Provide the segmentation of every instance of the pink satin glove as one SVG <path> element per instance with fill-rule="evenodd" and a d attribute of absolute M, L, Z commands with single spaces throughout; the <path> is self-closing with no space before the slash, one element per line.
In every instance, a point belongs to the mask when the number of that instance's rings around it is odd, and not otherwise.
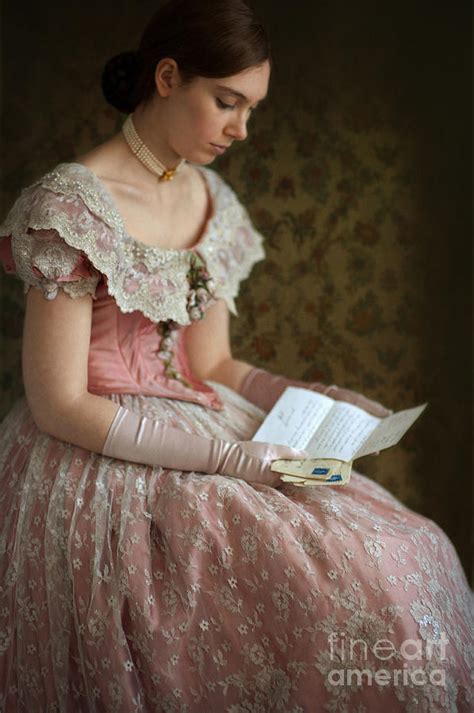
<path fill-rule="evenodd" d="M 267 412 L 271 410 L 271 408 L 288 386 L 292 386 L 310 389 L 321 393 L 325 393 L 326 386 L 318 382 L 314 382 L 310 383 L 291 379 L 278 375 L 274 374 L 254 366 L 247 374 L 244 378 L 238 390 L 242 396 L 255 405 Z"/>
<path fill-rule="evenodd" d="M 289 447 L 271 444 L 263 442 L 245 441 L 231 444 L 226 442 L 222 456 L 215 472 L 244 479 L 249 482 L 259 483 L 276 487 L 282 484 L 279 473 L 271 471 L 271 464 L 274 460 L 283 459 L 291 460 L 309 458 L 307 451 L 299 451 Z"/>
<path fill-rule="evenodd" d="M 346 401 L 355 405 L 378 417 L 385 417 L 393 413 L 377 402 L 371 400 L 353 391 L 333 385 L 327 386 L 319 382 L 306 382 L 290 379 L 280 375 L 276 375 L 255 366 L 246 376 L 240 386 L 238 392 L 250 402 L 268 412 L 288 386 L 294 386 L 309 389 L 327 395 L 336 400 Z"/>
<path fill-rule="evenodd" d="M 182 430 L 136 414 L 120 406 L 111 424 L 102 451 L 103 455 L 119 459 L 184 471 L 196 471 L 211 474 L 217 473 L 243 479 L 249 482 L 265 484 L 275 487 L 281 483 L 279 474 L 272 471 L 270 467 L 273 460 L 283 459 L 295 459 L 307 457 L 307 453 L 287 447 L 258 442 L 248 441 L 231 443 L 221 439 L 212 439 L 188 433 Z"/>

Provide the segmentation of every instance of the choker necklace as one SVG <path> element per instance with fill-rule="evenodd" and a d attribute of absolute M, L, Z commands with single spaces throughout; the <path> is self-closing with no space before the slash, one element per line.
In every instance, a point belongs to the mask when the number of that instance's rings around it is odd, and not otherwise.
<path fill-rule="evenodd" d="M 161 182 L 172 180 L 176 174 L 183 166 L 187 162 L 183 158 L 175 168 L 168 168 L 158 160 L 143 142 L 137 133 L 132 119 L 132 115 L 129 115 L 122 126 L 122 131 L 126 141 L 132 151 L 144 166 L 153 173 L 158 176 L 158 180 Z"/>

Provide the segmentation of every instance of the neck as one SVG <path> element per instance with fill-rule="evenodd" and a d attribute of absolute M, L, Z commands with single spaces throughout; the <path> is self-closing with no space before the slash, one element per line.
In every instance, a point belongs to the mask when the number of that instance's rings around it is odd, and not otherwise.
<path fill-rule="evenodd" d="M 140 106 L 132 114 L 133 123 L 140 138 L 157 159 L 168 168 L 175 168 L 180 162 L 182 158 L 172 149 L 167 140 L 167 130 L 160 115 L 154 106 Z"/>

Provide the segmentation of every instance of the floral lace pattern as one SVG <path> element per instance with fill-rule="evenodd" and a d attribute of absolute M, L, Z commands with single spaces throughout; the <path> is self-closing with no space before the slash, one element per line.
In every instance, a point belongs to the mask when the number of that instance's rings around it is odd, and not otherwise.
<path fill-rule="evenodd" d="M 168 249 L 144 245 L 126 234 L 122 220 L 110 196 L 98 178 L 90 170 L 78 163 L 62 163 L 31 186 L 23 190 L 0 229 L 0 235 L 12 237 L 12 251 L 19 277 L 25 282 L 25 290 L 30 285 L 40 286 L 46 295 L 52 297 L 57 289 L 55 281 L 73 296 L 93 292 L 101 273 L 106 276 L 108 290 L 124 313 L 139 310 L 152 321 L 158 322 L 170 319 L 181 325 L 191 324 L 193 307 L 189 307 L 189 287 L 187 276 L 193 268 L 192 263 L 198 253 L 204 262 L 212 282 L 213 297 L 224 299 L 232 312 L 236 315 L 235 298 L 238 292 L 240 281 L 247 277 L 254 263 L 264 257 L 261 235 L 255 230 L 246 211 L 231 188 L 211 169 L 199 167 L 207 182 L 215 210 L 197 247 L 188 250 Z M 67 276 L 81 254 L 87 258 L 91 267 L 89 276 L 79 280 L 66 282 L 60 279 Z M 200 306 L 203 311 L 212 301 L 207 301 Z M 54 231 L 63 239 L 54 239 Z"/>
<path fill-rule="evenodd" d="M 2 713 L 211 713 L 375 713 L 469 713 L 474 704 L 470 675 L 473 661 L 472 596 L 452 543 L 434 522 L 408 509 L 378 484 L 354 471 L 346 487 L 299 489 L 290 485 L 275 489 L 216 474 L 188 473 L 114 460 L 57 440 L 37 430 L 24 399 L 17 404 L 0 427 L 0 672 Z M 213 383 L 226 408 L 218 413 L 179 400 L 129 395 L 110 395 L 110 399 L 131 410 L 197 434 L 237 441 L 251 437 L 265 414 L 227 387 Z M 346 683 L 351 670 L 363 671 L 362 679 Z M 445 635 L 448 641 L 444 652 L 440 645 Z"/>

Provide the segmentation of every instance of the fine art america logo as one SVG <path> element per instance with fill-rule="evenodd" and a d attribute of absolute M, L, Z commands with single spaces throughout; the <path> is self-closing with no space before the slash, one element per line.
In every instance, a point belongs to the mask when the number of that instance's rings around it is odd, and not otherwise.
<path fill-rule="evenodd" d="M 406 639 L 401 644 L 398 650 L 389 639 L 379 639 L 369 647 L 374 657 L 381 662 L 395 659 L 399 662 L 405 661 L 401 668 L 377 668 L 367 665 L 369 648 L 366 641 L 359 639 L 348 639 L 344 632 L 338 633 L 332 632 L 328 637 L 330 660 L 334 663 L 334 667 L 327 674 L 328 681 L 332 686 L 369 685 L 385 686 L 391 683 L 396 686 L 407 685 L 423 686 L 429 683 L 439 686 L 445 686 L 445 669 L 429 667 L 429 671 L 416 666 L 416 662 L 433 660 L 437 663 L 446 660 L 446 646 L 449 640 L 443 631 L 437 640 Z"/>

